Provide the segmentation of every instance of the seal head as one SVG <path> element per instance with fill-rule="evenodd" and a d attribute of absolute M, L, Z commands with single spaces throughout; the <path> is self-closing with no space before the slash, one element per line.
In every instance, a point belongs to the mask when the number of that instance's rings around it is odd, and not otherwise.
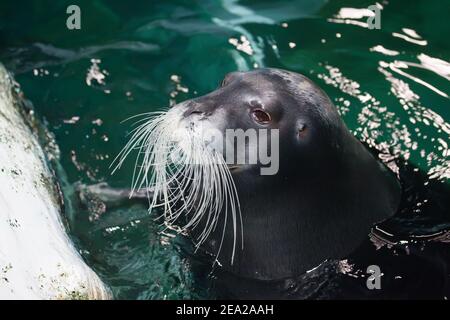
<path fill-rule="evenodd" d="M 400 188 L 395 176 L 368 151 L 348 130 L 330 99 L 319 87 L 303 75 L 278 69 L 260 69 L 247 72 L 234 72 L 227 75 L 218 89 L 206 95 L 183 102 L 139 127 L 121 156 L 121 160 L 136 146 L 141 149 L 142 163 L 136 175 L 140 178 L 133 187 L 154 186 L 153 206 L 160 200 L 168 222 L 176 222 L 182 217 L 189 218 L 184 227 L 202 250 L 211 253 L 223 269 L 238 275 L 255 279 L 272 280 L 295 276 L 315 267 L 327 258 L 341 258 L 350 253 L 366 238 L 373 224 L 390 216 L 397 210 L 400 196 Z M 263 148 L 271 157 L 272 163 L 264 163 L 259 152 L 257 162 L 249 161 L 254 151 Z M 241 139 L 229 138 L 228 132 L 256 132 L 256 140 L 250 135 Z M 260 144 L 264 131 L 267 136 L 277 139 Z M 234 151 L 229 158 L 229 149 Z M 215 132 L 211 136 L 204 132 Z"/>
<path fill-rule="evenodd" d="M 226 76 L 220 88 L 187 104 L 183 114 L 185 122 L 211 121 L 211 125 L 223 132 L 227 129 L 258 129 L 263 128 L 279 130 L 279 165 L 277 173 L 272 175 L 261 175 L 261 164 L 234 166 L 232 172 L 240 204 L 242 219 L 243 249 L 237 250 L 234 262 L 230 262 L 233 234 L 232 227 L 226 228 L 225 235 L 218 259 L 223 268 L 242 276 L 260 279 L 277 279 L 300 274 L 316 266 L 328 258 L 343 258 L 368 237 L 371 225 L 390 216 L 396 211 L 400 197 L 400 188 L 395 176 L 368 151 L 348 130 L 330 99 L 319 87 L 303 75 L 278 69 L 259 69 L 251 72 L 234 72 Z M 205 243 L 206 250 L 215 253 L 222 238 L 222 228 L 216 228 Z M 219 226 L 234 224 L 221 215 Z"/>

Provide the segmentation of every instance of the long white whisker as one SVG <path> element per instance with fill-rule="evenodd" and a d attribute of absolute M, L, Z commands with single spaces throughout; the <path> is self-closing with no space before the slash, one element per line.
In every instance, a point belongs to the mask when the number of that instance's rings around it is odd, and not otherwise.
<path fill-rule="evenodd" d="M 153 196 L 149 201 L 149 211 L 162 207 L 165 226 L 179 226 L 175 229 L 183 231 L 201 228 L 195 240 L 195 247 L 199 248 L 215 230 L 219 221 L 223 223 L 222 232 L 218 249 L 216 253 L 216 262 L 222 248 L 229 219 L 233 234 L 233 249 L 231 259 L 232 264 L 234 260 L 238 235 L 236 230 L 241 229 L 240 236 L 243 244 L 243 233 L 242 218 L 237 191 L 232 176 L 222 155 L 209 147 L 192 132 L 192 128 L 180 128 L 180 112 L 172 109 L 163 112 L 145 113 L 127 119 L 142 117 L 132 125 L 136 126 L 129 132 L 130 139 L 111 164 L 114 168 L 113 173 L 120 168 L 131 153 L 137 152 L 133 170 L 131 194 L 137 190 L 148 189 L 152 188 Z"/>

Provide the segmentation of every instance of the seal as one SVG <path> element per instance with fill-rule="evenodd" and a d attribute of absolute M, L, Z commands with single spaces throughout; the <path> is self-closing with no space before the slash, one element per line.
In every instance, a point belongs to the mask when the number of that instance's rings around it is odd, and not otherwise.
<path fill-rule="evenodd" d="M 343 257 L 352 252 L 367 237 L 372 225 L 394 214 L 399 206 L 401 189 L 395 175 L 374 157 L 365 146 L 352 135 L 340 117 L 336 108 L 324 92 L 308 78 L 297 73 L 276 69 L 259 69 L 247 72 L 233 72 L 227 75 L 218 89 L 210 93 L 179 104 L 165 112 L 146 115 L 135 130 L 129 142 L 117 158 L 117 169 L 134 149 L 139 149 L 132 190 L 145 190 L 151 201 L 150 210 L 160 208 L 168 224 L 181 224 L 180 229 L 188 232 L 199 250 L 211 254 L 221 269 L 241 277 L 262 280 L 272 280 L 290 277 L 304 273 L 327 259 Z M 230 141 L 226 134 L 231 130 L 257 131 L 264 130 L 279 132 L 278 146 L 271 144 L 267 148 L 268 152 L 279 153 L 276 174 L 262 175 L 263 163 L 238 163 L 239 152 L 246 160 L 255 146 L 252 139 L 244 139 L 243 151 L 236 151 L 231 161 L 225 158 L 226 147 L 217 147 L 217 139 L 205 139 L 202 133 L 213 130 L 223 136 L 224 146 L 236 147 L 237 142 Z"/>

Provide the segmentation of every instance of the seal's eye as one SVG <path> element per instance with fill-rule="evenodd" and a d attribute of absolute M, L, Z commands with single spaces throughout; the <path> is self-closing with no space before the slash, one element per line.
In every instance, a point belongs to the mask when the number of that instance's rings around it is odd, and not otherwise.
<path fill-rule="evenodd" d="M 266 124 L 270 122 L 271 121 L 271 117 L 270 114 L 265 111 L 261 109 L 254 109 L 256 110 L 252 110 L 251 115 L 252 113 L 252 118 L 257 122 L 261 124 Z"/>

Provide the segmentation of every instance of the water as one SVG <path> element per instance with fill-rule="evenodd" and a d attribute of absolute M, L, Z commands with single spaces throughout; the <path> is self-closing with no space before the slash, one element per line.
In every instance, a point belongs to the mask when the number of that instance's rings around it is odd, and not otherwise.
<path fill-rule="evenodd" d="M 365 8 L 374 3 L 369 1 L 180 1 L 78 1 L 82 14 L 82 30 L 70 31 L 65 26 L 67 15 L 65 11 L 71 1 L 35 0 L 26 5 L 7 0 L 0 3 L 0 59 L 15 75 L 27 97 L 53 133 L 60 150 L 60 162 L 67 176 L 66 193 L 70 199 L 71 185 L 78 182 L 90 184 L 105 181 L 114 186 L 125 187 L 130 186 L 132 161 L 113 177 L 109 164 L 126 142 L 131 123 L 120 122 L 136 114 L 165 108 L 169 105 L 214 90 L 227 72 L 262 67 L 277 67 L 304 73 L 321 86 L 333 100 L 351 131 L 366 143 L 405 159 L 426 174 L 425 179 L 447 185 L 450 177 L 450 123 L 450 46 L 449 1 L 382 1 L 381 30 L 369 30 L 365 25 L 366 17 L 358 18 L 359 11 L 342 8 Z M 158 233 L 158 227 L 142 203 L 125 208 L 110 208 L 104 213 L 100 210 L 77 209 L 77 203 L 73 203 L 74 210 L 69 210 L 71 231 L 84 256 L 112 288 L 117 299 L 172 299 L 209 297 L 209 293 L 193 281 L 188 262 L 180 252 L 182 240 L 173 240 L 171 236 Z M 440 220 L 443 225 L 449 221 L 444 215 Z"/>

